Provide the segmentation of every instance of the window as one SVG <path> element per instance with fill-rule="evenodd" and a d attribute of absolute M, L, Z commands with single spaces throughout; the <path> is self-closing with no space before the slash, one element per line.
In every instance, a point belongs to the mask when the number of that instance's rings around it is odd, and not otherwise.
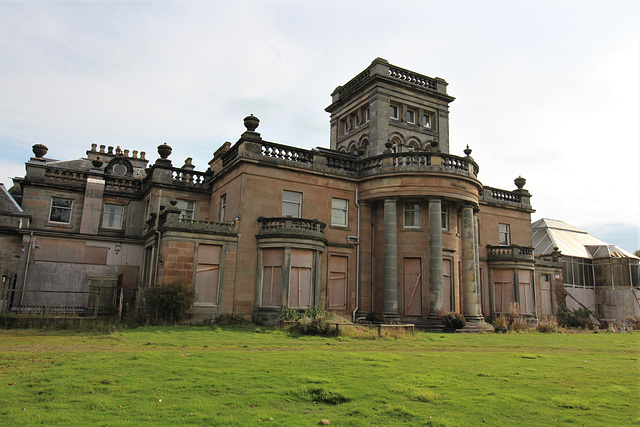
<path fill-rule="evenodd" d="M 448 206 L 446 203 L 442 203 L 441 206 L 441 214 L 442 230 L 449 230 L 449 211 Z"/>
<path fill-rule="evenodd" d="M 405 120 L 407 123 L 414 124 L 415 122 L 415 111 L 410 109 L 407 109 L 405 115 Z"/>
<path fill-rule="evenodd" d="M 331 224 L 335 226 L 348 226 L 348 200 L 333 198 L 332 201 L 332 209 Z"/>
<path fill-rule="evenodd" d="M 329 279 L 327 287 L 327 303 L 329 309 L 346 309 L 347 279 L 347 269 L 348 259 L 346 256 L 330 255 L 329 258 L 328 268 L 329 272 Z"/>
<path fill-rule="evenodd" d="M 195 201 L 179 200 L 176 206 L 181 211 L 180 215 L 180 219 L 187 220 L 194 220 L 194 215 Z"/>
<path fill-rule="evenodd" d="M 399 111 L 398 106 L 392 105 L 390 105 L 390 118 L 394 119 L 398 119 L 399 117 Z"/>
<path fill-rule="evenodd" d="M 420 206 L 418 202 L 413 201 L 409 201 L 404 203 L 404 227 L 409 228 L 420 228 Z"/>
<path fill-rule="evenodd" d="M 218 304 L 218 295 L 220 270 L 222 250 L 222 246 L 215 245 L 199 244 L 198 246 L 196 271 L 195 280 L 195 290 L 198 297 L 194 305 L 203 306 L 214 306 Z"/>
<path fill-rule="evenodd" d="M 496 313 L 509 313 L 510 305 L 515 302 L 514 287 L 514 274 L 513 270 L 501 269 L 493 270 L 494 302 L 494 308 Z"/>
<path fill-rule="evenodd" d="M 271 248 L 262 250 L 262 279 L 261 302 L 261 307 L 282 307 L 283 276 L 284 250 L 279 248 Z"/>
<path fill-rule="evenodd" d="M 423 114 L 421 120 L 421 124 L 422 126 L 430 129 L 431 127 L 432 129 L 432 122 L 431 115 L 427 114 Z"/>
<path fill-rule="evenodd" d="M 509 246 L 511 244 L 510 239 L 510 228 L 509 224 L 498 224 L 499 232 L 499 245 L 505 246 Z"/>
<path fill-rule="evenodd" d="M 220 222 L 225 222 L 226 206 L 226 194 L 225 194 L 220 197 Z"/>
<path fill-rule="evenodd" d="M 283 194 L 282 217 L 288 217 L 301 218 L 302 193 L 284 190 Z"/>
<path fill-rule="evenodd" d="M 68 199 L 53 197 L 52 200 L 49 221 L 53 222 L 69 224 L 70 223 L 72 207 L 72 200 Z"/>
<path fill-rule="evenodd" d="M 111 204 L 105 204 L 104 207 L 102 226 L 103 228 L 116 229 L 121 229 L 123 224 L 124 206 Z"/>

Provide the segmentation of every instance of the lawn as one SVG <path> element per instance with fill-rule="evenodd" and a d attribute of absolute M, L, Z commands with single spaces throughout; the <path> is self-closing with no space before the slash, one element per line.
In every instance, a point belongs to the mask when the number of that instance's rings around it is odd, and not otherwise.
<path fill-rule="evenodd" d="M 615 426 L 640 424 L 639 404 L 640 333 L 504 334 L 466 334 L 416 333 L 415 337 L 373 340 L 295 336 L 280 330 L 253 326 L 203 327 L 148 327 L 106 334 L 13 330 L 0 330 L 0 425 L 177 425 L 263 425 L 311 426 L 327 419 L 332 426 L 400 425 L 441 426 L 529 426 L 570 425 Z"/>

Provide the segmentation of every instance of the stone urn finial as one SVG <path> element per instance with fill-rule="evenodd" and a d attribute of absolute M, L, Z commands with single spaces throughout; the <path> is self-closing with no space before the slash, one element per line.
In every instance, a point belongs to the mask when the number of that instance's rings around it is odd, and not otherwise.
<path fill-rule="evenodd" d="M 159 156 L 160 154 L 161 159 L 167 159 L 172 152 L 172 148 L 164 142 L 164 143 L 158 146 L 157 149 Z"/>
<path fill-rule="evenodd" d="M 514 180 L 514 182 L 519 191 L 520 190 L 524 187 L 524 186 L 526 183 L 526 179 L 520 176 Z"/>
<path fill-rule="evenodd" d="M 45 145 L 41 144 L 36 144 L 32 146 L 32 150 L 36 158 L 42 158 L 47 154 L 48 150 L 48 149 Z"/>
<path fill-rule="evenodd" d="M 244 125 L 248 131 L 253 132 L 256 130 L 259 125 L 260 120 L 255 116 L 252 113 L 251 115 L 244 118 Z"/>
<path fill-rule="evenodd" d="M 465 149 L 463 151 L 466 156 L 469 157 L 472 152 L 472 149 L 470 149 L 468 144 L 467 144 Z"/>
<path fill-rule="evenodd" d="M 181 169 L 184 169 L 193 170 L 195 167 L 192 162 L 192 157 L 189 157 L 185 159 L 185 162 Z"/>
<path fill-rule="evenodd" d="M 99 156 L 97 156 L 96 159 L 92 160 L 92 164 L 96 169 L 100 168 L 103 164 L 103 162 L 101 161 Z"/>

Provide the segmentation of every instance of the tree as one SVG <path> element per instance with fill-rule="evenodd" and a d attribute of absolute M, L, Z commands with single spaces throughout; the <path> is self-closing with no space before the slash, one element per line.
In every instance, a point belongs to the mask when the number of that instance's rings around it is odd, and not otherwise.
<path fill-rule="evenodd" d="M 634 251 L 634 255 L 638 257 L 640 257 L 640 249 L 638 249 Z"/>

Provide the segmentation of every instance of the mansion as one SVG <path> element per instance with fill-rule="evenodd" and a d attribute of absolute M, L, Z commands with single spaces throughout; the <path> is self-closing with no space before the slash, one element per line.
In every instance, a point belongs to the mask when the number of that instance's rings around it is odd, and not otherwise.
<path fill-rule="evenodd" d="M 22 312 L 44 306 L 66 310 L 153 309 L 147 292 L 154 285 L 180 281 L 193 287 L 198 297 L 190 311 L 195 320 L 213 319 L 222 314 L 232 314 L 266 324 L 276 323 L 283 307 L 303 309 L 319 305 L 352 321 L 383 313 L 387 320 L 410 322 L 425 328 L 438 328 L 442 312 L 455 311 L 465 315 L 468 330 L 492 330 L 486 319 L 509 310 L 510 303 L 519 302 L 521 314 L 533 318 L 553 314 L 557 308 L 554 286 L 563 286 L 562 263 L 556 250 L 536 257 L 532 240 L 531 196 L 520 176 L 504 190 L 480 182 L 479 169 L 468 146 L 463 153 L 449 153 L 449 105 L 455 99 L 447 93 L 447 82 L 389 64 L 378 57 L 366 69 L 331 94 L 329 148 L 304 149 L 269 141 L 259 133 L 259 119 L 251 114 L 243 119 L 246 130 L 234 144 L 225 143 L 215 150 L 206 170 L 196 170 L 190 159 L 176 163 L 167 144 L 158 145 L 158 159 L 147 160 L 147 153 L 92 144 L 84 158 L 54 161 L 43 144 L 35 145 L 24 177 L 15 178 L 11 192 L 3 188 L 2 203 L 8 206 L 0 217 L 0 260 L 4 281 L 12 281 L 11 299 L 3 297 L 4 309 Z M 99 301 L 90 290 L 99 289 Z"/>

